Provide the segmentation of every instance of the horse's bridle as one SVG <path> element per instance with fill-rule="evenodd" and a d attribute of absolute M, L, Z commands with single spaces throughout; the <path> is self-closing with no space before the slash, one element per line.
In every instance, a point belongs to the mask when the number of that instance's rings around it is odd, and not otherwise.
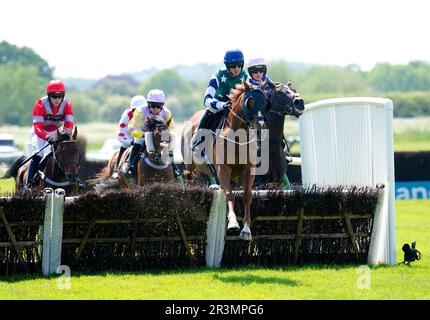
<path fill-rule="evenodd" d="M 255 129 L 251 122 L 252 117 L 256 114 L 264 109 L 266 105 L 266 96 L 264 92 L 260 89 L 254 89 L 248 92 L 245 92 L 245 96 L 243 100 L 242 106 L 242 110 L 243 118 L 241 117 L 229 107 L 229 112 L 237 119 L 250 129 Z M 256 102 L 253 103 L 258 105 L 257 110 L 252 109 L 252 111 L 249 110 L 247 106 L 248 99 L 252 99 Z"/>
<path fill-rule="evenodd" d="M 54 160 L 57 165 L 63 173 L 66 173 L 66 169 L 65 168 L 70 164 L 75 164 L 78 169 L 80 165 L 80 156 L 78 161 L 74 160 L 71 160 L 66 162 L 62 164 L 58 159 L 57 157 L 57 153 L 61 153 L 60 144 L 64 142 L 68 142 L 70 141 L 64 141 L 62 142 L 60 142 L 55 148 L 53 155 Z"/>
<path fill-rule="evenodd" d="M 144 161 L 150 166 L 155 169 L 164 169 L 168 166 L 168 162 L 167 164 L 162 163 L 160 166 L 161 153 L 157 150 L 155 153 L 155 160 L 151 159 L 148 155 L 144 155 Z M 163 132 L 169 128 L 166 124 L 156 124 L 152 130 L 151 131 L 153 138 L 156 134 L 160 134 L 162 136 Z M 166 141 L 161 140 L 160 144 L 161 143 Z M 170 139 L 169 142 L 170 144 Z"/>
<path fill-rule="evenodd" d="M 269 111 L 271 113 L 273 113 L 281 117 L 284 117 L 290 113 L 287 112 L 287 108 L 292 106 L 289 105 L 291 104 L 279 102 L 278 93 L 282 93 L 288 96 L 285 92 L 281 91 L 282 89 L 278 91 L 275 90 L 277 89 L 273 89 L 272 94 L 270 94 L 270 100 L 272 107 Z M 273 110 L 274 101 L 278 103 L 276 104 L 282 108 L 283 109 L 279 111 L 277 110 Z"/>

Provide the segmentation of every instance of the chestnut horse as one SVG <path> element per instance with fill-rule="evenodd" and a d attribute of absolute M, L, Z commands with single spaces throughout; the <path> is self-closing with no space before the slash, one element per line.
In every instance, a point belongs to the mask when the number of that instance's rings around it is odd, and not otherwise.
<path fill-rule="evenodd" d="M 228 229 L 239 229 L 234 210 L 234 199 L 231 182 L 242 183 L 244 192 L 244 216 L 243 220 L 244 226 L 240 233 L 240 238 L 246 240 L 252 240 L 251 231 L 249 227 L 251 223 L 251 215 L 252 187 L 255 177 L 253 171 L 257 163 L 257 146 L 256 135 L 257 115 L 264 111 L 266 104 L 266 98 L 262 89 L 254 89 L 245 81 L 242 85 L 238 85 L 230 93 L 229 98 L 232 104 L 221 129 L 217 129 L 214 145 L 212 133 L 205 134 L 205 140 L 199 146 L 205 145 L 204 149 L 205 153 L 203 158 L 200 153 L 201 149 L 191 152 L 191 139 L 198 126 L 201 117 L 204 110 L 195 113 L 185 125 L 181 136 L 181 149 L 186 168 L 190 172 L 197 170 L 208 175 L 212 175 L 206 164 L 208 162 L 214 165 L 216 176 L 220 184 L 221 189 L 225 192 L 228 208 Z M 241 142 L 237 142 L 239 133 Z"/>
<path fill-rule="evenodd" d="M 77 139 L 77 129 L 76 125 L 71 136 L 65 133 L 62 134 L 58 132 L 59 139 L 52 145 L 52 151 L 51 155 L 46 157 L 41 163 L 47 161 L 43 169 L 37 172 L 33 180 L 34 189 L 42 190 L 46 187 L 59 188 L 63 188 L 67 194 L 77 194 L 79 190 L 79 179 L 78 172 L 81 158 L 81 154 L 79 150 Z M 29 166 L 28 162 L 22 165 L 25 161 L 25 157 L 20 157 L 9 169 L 5 174 L 3 178 L 15 177 L 16 185 L 15 183 L 16 190 L 22 189 L 27 178 L 27 174 Z"/>
<path fill-rule="evenodd" d="M 169 154 L 170 146 L 173 141 L 168 126 L 160 116 L 155 115 L 145 118 L 143 132 L 152 132 L 152 141 L 146 141 L 147 147 L 141 155 L 137 165 L 136 176 L 130 179 L 125 176 L 124 173 L 127 166 L 127 160 L 131 152 L 131 148 L 125 150 L 120 160 L 118 167 L 118 182 L 120 187 L 130 187 L 134 185 L 142 186 L 154 182 L 171 182 L 175 181 L 171 161 L 173 160 Z M 118 152 L 115 152 L 109 162 L 107 167 L 104 168 L 95 183 L 102 183 L 111 177 L 118 157 Z M 149 146 L 152 142 L 154 152 L 148 152 Z"/>

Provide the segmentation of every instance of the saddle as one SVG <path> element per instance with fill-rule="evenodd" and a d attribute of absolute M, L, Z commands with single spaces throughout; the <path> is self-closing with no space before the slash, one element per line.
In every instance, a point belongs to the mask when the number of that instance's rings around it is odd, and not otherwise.
<path fill-rule="evenodd" d="M 227 116 L 229 112 L 229 109 L 224 109 L 220 111 L 214 114 L 215 113 L 210 113 L 210 116 L 208 117 L 207 124 L 207 129 L 211 131 L 212 133 L 213 139 L 213 143 L 212 145 L 214 146 L 216 142 L 216 139 L 214 139 L 215 133 L 217 129 L 221 129 L 224 125 Z M 216 173 L 214 165 L 211 163 L 206 154 L 206 153 L 202 152 L 201 155 L 204 158 L 206 165 L 209 169 L 214 177 L 216 177 Z"/>
<path fill-rule="evenodd" d="M 33 177 L 30 182 L 30 184 L 32 187 L 36 186 L 39 182 L 41 178 L 41 176 L 40 172 L 43 172 L 44 168 L 45 169 L 47 161 L 53 156 L 53 151 L 50 151 L 48 154 L 44 155 L 44 156 L 39 163 L 36 171 Z"/>
<path fill-rule="evenodd" d="M 214 132 L 218 129 L 222 128 L 223 126 L 223 124 L 229 112 L 229 109 L 224 109 L 214 114 L 211 114 L 208 121 L 208 129 Z"/>

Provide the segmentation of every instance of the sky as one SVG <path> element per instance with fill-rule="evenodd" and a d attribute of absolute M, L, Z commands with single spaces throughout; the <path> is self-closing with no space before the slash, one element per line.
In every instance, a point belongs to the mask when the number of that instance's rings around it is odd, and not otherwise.
<path fill-rule="evenodd" d="M 240 48 L 246 59 L 263 56 L 266 60 L 283 59 L 289 62 L 344 66 L 357 63 L 363 70 L 368 70 L 378 63 L 405 64 L 413 60 L 430 61 L 430 0 L 362 0 L 358 1 L 338 0 L 278 0 L 274 1 L 200 0 L 43 0 L 2 0 L 0 11 L 0 39 L 21 47 L 30 47 L 53 67 L 57 77 L 101 78 L 109 74 L 113 75 L 136 72 L 151 68 L 163 69 L 176 65 L 192 65 L 198 63 L 222 63 L 225 50 Z"/>

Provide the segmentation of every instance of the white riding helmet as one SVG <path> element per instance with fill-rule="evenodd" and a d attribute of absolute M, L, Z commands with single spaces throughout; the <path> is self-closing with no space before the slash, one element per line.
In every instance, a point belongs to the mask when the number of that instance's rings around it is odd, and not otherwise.
<path fill-rule="evenodd" d="M 248 69 L 249 67 L 258 66 L 265 66 L 267 65 L 265 60 L 263 59 L 265 58 L 253 58 L 248 61 Z"/>
<path fill-rule="evenodd" d="M 137 95 L 133 97 L 130 102 L 130 107 L 133 108 L 143 107 L 147 105 L 147 101 L 144 96 L 140 95 Z"/>
<path fill-rule="evenodd" d="M 158 89 L 152 89 L 154 90 L 150 90 L 147 96 L 147 100 L 148 102 L 163 103 L 164 105 L 165 101 L 165 95 L 163 91 Z"/>

